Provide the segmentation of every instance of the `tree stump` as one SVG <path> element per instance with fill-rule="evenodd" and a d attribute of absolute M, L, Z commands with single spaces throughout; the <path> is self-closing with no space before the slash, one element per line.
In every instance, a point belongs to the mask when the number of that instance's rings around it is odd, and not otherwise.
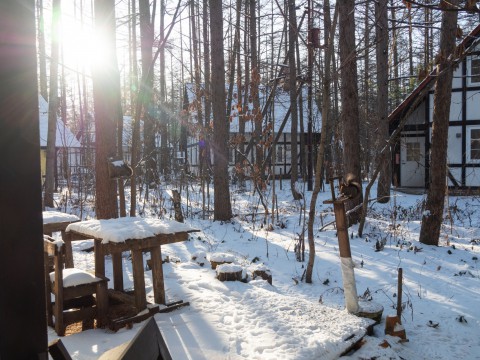
<path fill-rule="evenodd" d="M 406 334 L 405 329 L 401 323 L 399 317 L 395 315 L 396 316 L 387 316 L 385 322 L 385 334 L 388 335 L 399 337 L 403 340 L 406 340 Z"/>
<path fill-rule="evenodd" d="M 377 325 L 381 322 L 383 311 L 384 310 L 383 306 L 373 301 L 359 301 L 359 312 L 355 314 L 360 317 L 368 318 L 374 320 Z"/>
<path fill-rule="evenodd" d="M 267 281 L 271 286 L 272 284 L 272 275 L 270 270 L 266 268 L 265 269 L 261 268 L 257 269 L 255 269 L 252 274 L 252 278 L 255 279 L 259 277 L 260 278 Z"/>
<path fill-rule="evenodd" d="M 182 212 L 181 203 L 181 197 L 178 191 L 176 190 L 172 190 L 172 199 L 174 207 L 175 216 L 175 220 L 182 223 L 184 222 L 184 217 Z"/>
<path fill-rule="evenodd" d="M 233 255 L 224 253 L 214 253 L 210 255 L 210 258 L 211 268 L 215 270 L 216 269 L 218 265 L 225 264 L 230 264 L 234 262 L 235 261 L 235 257 Z"/>
<path fill-rule="evenodd" d="M 217 275 L 216 278 L 221 281 L 241 281 L 242 279 L 242 273 L 243 269 L 240 265 L 232 264 L 221 264 L 216 267 L 216 271 Z"/>

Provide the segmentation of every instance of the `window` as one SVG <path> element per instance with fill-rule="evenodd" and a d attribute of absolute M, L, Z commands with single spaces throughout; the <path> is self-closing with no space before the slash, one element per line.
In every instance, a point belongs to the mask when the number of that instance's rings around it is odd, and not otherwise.
<path fill-rule="evenodd" d="M 468 83 L 471 84 L 480 84 L 480 56 L 472 56 L 469 58 L 468 67 Z"/>
<path fill-rule="evenodd" d="M 283 161 L 283 148 L 282 146 L 278 146 L 277 148 L 276 155 L 277 159 L 276 160 L 277 163 L 282 163 Z"/>
<path fill-rule="evenodd" d="M 420 162 L 421 158 L 421 150 L 420 145 L 422 145 L 418 142 L 407 142 L 406 145 L 406 161 L 419 162 Z"/>
<path fill-rule="evenodd" d="M 480 127 L 472 127 L 468 129 L 467 136 L 467 160 L 470 162 L 480 162 Z"/>

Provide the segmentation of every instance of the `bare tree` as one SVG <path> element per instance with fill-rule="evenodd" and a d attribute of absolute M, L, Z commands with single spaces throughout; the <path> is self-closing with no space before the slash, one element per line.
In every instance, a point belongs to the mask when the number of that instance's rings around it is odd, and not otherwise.
<path fill-rule="evenodd" d="M 360 183 L 361 177 L 360 154 L 359 123 L 357 75 L 355 36 L 355 21 L 354 17 L 355 9 L 355 4 L 354 0 L 339 0 L 340 52 L 340 57 L 341 67 L 340 71 L 341 79 L 341 104 L 342 102 L 341 120 L 343 127 L 343 140 L 344 152 L 343 157 L 345 174 L 352 174 Z M 349 219 L 350 224 L 356 223 L 359 219 L 359 211 L 350 212 Z M 350 201 L 346 203 L 347 210 L 352 209 L 361 202 L 361 197 L 355 202 Z"/>
<path fill-rule="evenodd" d="M 228 220 L 232 218 L 228 173 L 228 151 L 229 123 L 226 117 L 225 90 L 225 67 L 223 53 L 223 25 L 222 0 L 210 0 L 210 19 L 211 45 L 212 80 L 211 84 L 212 96 L 212 103 L 214 130 L 212 147 L 214 152 L 214 220 Z"/>
<path fill-rule="evenodd" d="M 94 4 L 95 16 L 95 29 L 103 40 L 102 47 L 105 52 L 102 56 L 102 61 L 93 65 L 92 73 L 95 119 L 95 162 L 96 184 L 96 216 L 100 219 L 114 218 L 118 216 L 116 182 L 110 178 L 108 168 L 108 160 L 116 155 L 116 145 L 115 131 L 118 120 L 120 104 L 118 95 L 120 90 L 119 74 L 116 54 L 115 17 L 115 0 L 95 0 Z"/>
<path fill-rule="evenodd" d="M 291 172 L 290 176 L 291 186 L 291 192 L 294 199 L 298 200 L 302 198 L 302 195 L 296 190 L 295 186 L 298 179 L 298 150 L 297 146 L 298 142 L 298 117 L 297 94 L 297 79 L 295 57 L 295 49 L 297 38 L 298 28 L 297 30 L 296 11 L 296 7 L 295 0 L 289 0 L 288 5 L 288 15 L 289 29 L 288 33 L 289 45 L 288 57 L 289 67 L 289 86 L 291 118 Z"/>
<path fill-rule="evenodd" d="M 131 192 L 130 216 L 136 216 L 137 194 L 137 189 L 138 167 L 140 155 L 140 111 L 137 111 L 137 106 L 138 100 L 136 91 L 131 91 L 131 103 L 133 111 L 132 122 L 132 135 L 131 156 L 132 174 L 130 182 Z M 131 24 L 130 22 L 131 33 L 130 50 L 129 54 L 131 70 L 131 81 L 130 88 L 138 89 L 137 49 L 137 21 L 136 0 L 131 0 L 130 14 Z"/>
<path fill-rule="evenodd" d="M 442 1 L 441 5 L 445 10 L 442 16 L 442 20 L 440 44 L 440 49 L 437 58 L 437 76 L 435 85 L 433 115 L 430 167 L 430 182 L 425 207 L 426 211 L 423 213 L 420 234 L 420 242 L 431 245 L 438 245 L 443 217 L 444 201 L 445 197 L 447 168 L 447 153 L 449 118 L 451 101 L 451 95 L 453 72 L 453 67 L 455 44 L 455 39 L 457 27 L 457 11 L 452 11 L 458 4 L 458 0 Z"/>
<path fill-rule="evenodd" d="M 376 34 L 376 53 L 377 75 L 377 103 L 378 145 L 380 149 L 384 146 L 389 137 L 388 108 L 388 19 L 387 4 L 388 0 L 380 0 L 375 2 Z M 377 198 L 380 203 L 385 203 L 389 201 L 390 197 L 391 175 L 391 163 L 389 153 L 386 154 L 386 160 L 382 165 L 377 190 Z"/>
<path fill-rule="evenodd" d="M 322 122 L 321 137 L 317 157 L 315 171 L 315 179 L 314 186 L 310 202 L 309 216 L 307 229 L 309 249 L 309 257 L 306 272 L 306 283 L 312 283 L 312 278 L 315 255 L 315 243 L 313 225 L 314 227 L 316 202 L 321 188 L 322 180 L 322 169 L 324 165 L 325 149 L 328 135 L 327 131 L 331 117 L 330 113 L 331 103 L 330 99 L 331 83 L 331 65 L 334 48 L 334 36 L 337 20 L 338 2 L 335 10 L 333 24 L 330 17 L 330 5 L 329 0 L 324 0 L 324 4 L 323 8 L 325 16 L 324 24 L 326 49 L 324 54 L 325 62 L 323 85 L 322 112 Z"/>
<path fill-rule="evenodd" d="M 141 97 L 136 100 L 140 102 L 144 123 L 144 150 L 143 155 L 145 159 L 147 191 L 144 195 L 148 196 L 148 188 L 152 183 L 156 181 L 156 170 L 157 168 L 155 146 L 155 124 L 153 98 L 153 84 L 152 57 L 152 50 L 154 38 L 154 28 L 153 17 L 150 12 L 150 4 L 149 0 L 139 0 L 140 27 L 141 45 L 141 54 L 142 72 L 140 88 Z"/>
<path fill-rule="evenodd" d="M 53 0 L 52 5 L 52 21 L 50 69 L 50 91 L 48 111 L 48 126 L 47 139 L 46 162 L 45 184 L 44 201 L 44 206 L 53 207 L 54 205 L 55 174 L 56 162 L 56 135 L 57 121 L 58 99 L 58 72 L 59 50 L 59 25 L 61 10 L 61 4 L 60 0 Z"/>
<path fill-rule="evenodd" d="M 45 100 L 48 101 L 47 74 L 46 73 L 46 55 L 45 34 L 44 27 L 43 0 L 37 0 L 37 29 L 38 47 L 39 69 L 39 77 L 40 93 Z"/>

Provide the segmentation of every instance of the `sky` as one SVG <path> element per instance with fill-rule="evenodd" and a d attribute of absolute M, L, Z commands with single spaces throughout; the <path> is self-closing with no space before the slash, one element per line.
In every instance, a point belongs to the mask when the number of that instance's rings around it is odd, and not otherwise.
<path fill-rule="evenodd" d="M 316 251 L 312 285 L 301 280 L 307 263 L 297 261 L 294 250 L 301 228 L 303 201 L 292 201 L 287 182 L 280 187 L 277 181 L 275 193 L 278 200 L 278 218 L 263 225 L 263 208 L 257 207 L 258 200 L 249 184 L 246 191 L 232 187 L 232 203 L 235 216 L 230 223 L 200 219 L 201 192 L 190 189 L 187 210 L 186 191 L 182 192 L 186 225 L 202 230 L 190 235 L 188 241 L 162 246 L 162 255 L 171 261 L 163 265 L 167 302 L 182 300 L 190 304 L 169 313 L 156 314 L 154 318 L 174 359 L 336 359 L 354 343 L 363 336 L 363 346 L 355 352 L 344 355 L 341 359 L 480 359 L 480 275 L 479 264 L 480 246 L 479 213 L 480 197 L 448 197 L 449 218 L 444 223 L 439 247 L 425 245 L 418 242 L 423 195 L 411 195 L 393 190 L 393 200 L 388 204 L 371 203 L 363 238 L 358 238 L 356 225 L 349 229 L 356 287 L 361 303 L 381 305 L 384 309 L 381 322 L 375 326 L 373 336 L 365 336 L 365 329 L 372 321 L 349 314 L 346 309 L 332 205 L 322 204 L 331 195 L 328 187 L 320 193 L 314 230 Z M 131 340 L 145 322 L 113 332 L 107 329 L 93 329 L 61 337 L 63 342 L 73 359 L 96 359 L 108 350 Z M 385 316 L 396 314 L 398 270 L 403 268 L 402 321 L 408 341 L 385 335 Z M 241 268 L 246 281 L 218 281 L 208 259 L 226 256 Z M 91 240 L 73 242 L 74 266 L 87 270 L 94 270 L 93 252 L 81 251 L 92 246 Z M 143 217 L 158 218 L 158 208 L 164 208 L 163 219 L 173 218 L 173 207 L 165 189 L 158 192 L 157 207 L 146 207 Z M 124 253 L 123 262 L 125 288 L 133 287 L 131 260 Z M 272 275 L 272 285 L 261 279 L 252 279 L 251 273 L 258 266 L 269 269 Z M 151 271 L 145 271 L 147 300 L 153 302 Z M 105 276 L 112 278 L 111 260 L 107 256 Z M 49 341 L 58 338 L 53 328 L 48 328 Z M 385 244 L 383 250 L 376 251 L 376 240 Z M 306 203 L 310 203 L 310 192 L 303 190 Z M 68 207 L 62 211 L 75 214 L 77 209 Z M 271 199 L 271 188 L 267 189 L 266 199 Z M 144 255 L 145 266 L 149 255 Z"/>

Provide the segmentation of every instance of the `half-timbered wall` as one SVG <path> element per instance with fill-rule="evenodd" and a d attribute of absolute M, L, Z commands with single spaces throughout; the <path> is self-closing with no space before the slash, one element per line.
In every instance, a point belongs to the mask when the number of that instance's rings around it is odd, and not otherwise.
<path fill-rule="evenodd" d="M 448 186 L 465 188 L 472 187 L 480 187 L 480 48 L 478 44 L 472 53 L 462 61 L 458 65 L 454 72 L 450 113 L 450 120 L 448 138 Z M 395 164 L 397 168 L 399 185 L 407 187 L 428 186 L 430 164 L 428 155 L 430 148 L 433 113 L 434 85 L 430 87 L 428 95 L 412 114 L 402 132 L 400 144 L 396 149 Z M 419 144 L 423 147 L 420 152 L 421 157 L 415 157 Z M 417 167 L 412 161 L 418 158 Z M 423 181 L 419 182 L 418 176 L 423 176 Z"/>

